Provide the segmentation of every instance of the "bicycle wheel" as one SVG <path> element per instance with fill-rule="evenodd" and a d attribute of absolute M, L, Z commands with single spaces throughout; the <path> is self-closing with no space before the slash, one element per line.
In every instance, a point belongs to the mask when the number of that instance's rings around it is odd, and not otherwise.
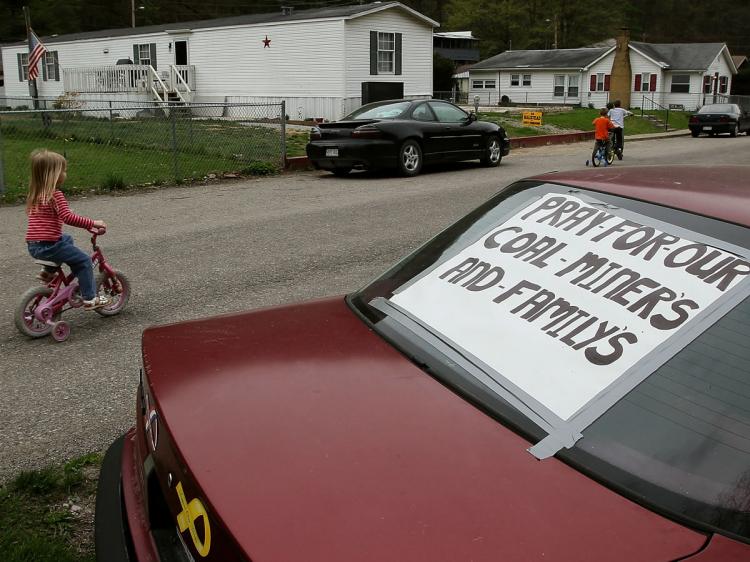
<path fill-rule="evenodd" d="M 591 162 L 594 167 L 598 167 L 601 163 L 602 161 L 602 157 L 599 148 L 595 148 L 593 152 L 592 153 Z"/>
<path fill-rule="evenodd" d="M 109 305 L 95 309 L 95 312 L 103 316 L 113 316 L 120 313 L 124 309 L 128 302 L 130 295 L 131 289 L 129 281 L 122 272 L 115 270 L 116 281 L 106 274 L 100 274 L 97 279 L 97 295 L 106 295 L 111 301 Z"/>
<path fill-rule="evenodd" d="M 24 293 L 17 306 L 14 315 L 14 322 L 18 330 L 22 333 L 33 338 L 38 338 L 48 335 L 52 330 L 52 325 L 39 321 L 34 315 L 36 308 L 48 297 L 52 294 L 52 289 L 47 287 L 32 287 Z"/>
<path fill-rule="evenodd" d="M 606 151 L 606 149 L 605 148 L 606 155 L 606 159 L 607 165 L 611 165 L 613 163 L 614 159 L 614 151 Z"/>

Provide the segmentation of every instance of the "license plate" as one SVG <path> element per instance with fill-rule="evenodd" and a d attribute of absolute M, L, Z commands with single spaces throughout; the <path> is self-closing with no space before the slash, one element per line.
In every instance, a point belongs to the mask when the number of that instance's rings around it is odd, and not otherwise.
<path fill-rule="evenodd" d="M 712 130 L 712 126 L 705 126 L 704 125 L 703 130 Z"/>
<path fill-rule="evenodd" d="M 326 157 L 337 157 L 339 156 L 339 152 L 338 148 L 327 148 L 326 151 Z"/>

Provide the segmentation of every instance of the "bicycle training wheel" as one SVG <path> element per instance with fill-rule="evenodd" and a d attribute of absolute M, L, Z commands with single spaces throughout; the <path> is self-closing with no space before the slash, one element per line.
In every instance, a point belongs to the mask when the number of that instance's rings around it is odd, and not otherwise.
<path fill-rule="evenodd" d="M 97 281 L 97 294 L 106 296 L 111 300 L 109 305 L 95 309 L 95 312 L 103 316 L 113 316 L 121 312 L 127 304 L 129 299 L 131 290 L 129 280 L 122 272 L 115 270 L 115 280 L 106 274 L 99 274 Z"/>
<path fill-rule="evenodd" d="M 594 167 L 597 167 L 602 163 L 602 159 L 600 151 L 597 147 L 596 147 L 592 153 L 591 162 Z"/>
<path fill-rule="evenodd" d="M 53 327 L 45 322 L 41 322 L 35 317 L 34 313 L 37 307 L 47 299 L 52 293 L 52 289 L 47 287 L 32 287 L 24 293 L 19 302 L 14 313 L 14 322 L 18 330 L 22 333 L 33 338 L 38 338 L 48 335 Z"/>

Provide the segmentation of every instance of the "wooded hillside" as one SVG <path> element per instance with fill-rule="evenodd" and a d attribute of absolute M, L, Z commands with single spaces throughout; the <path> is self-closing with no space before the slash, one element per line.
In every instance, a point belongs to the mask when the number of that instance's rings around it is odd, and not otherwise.
<path fill-rule="evenodd" d="M 509 49 L 550 48 L 554 44 L 556 28 L 558 48 L 580 47 L 613 37 L 619 27 L 629 27 L 634 40 L 656 42 L 726 42 L 733 54 L 750 54 L 750 0 L 708 0 L 687 2 L 683 0 L 624 0 L 607 3 L 596 0 L 401 0 L 406 4 L 441 23 L 441 31 L 470 30 L 481 39 L 480 47 L 483 58 Z M 3 0 L 0 4 L 0 43 L 25 39 L 22 5 L 30 6 L 34 30 L 41 36 L 131 26 L 131 0 Z M 328 6 L 353 4 L 354 0 L 321 1 L 317 0 L 135 0 L 136 26 L 194 20 L 252 13 L 280 11 L 282 5 L 291 6 L 298 10 Z"/>

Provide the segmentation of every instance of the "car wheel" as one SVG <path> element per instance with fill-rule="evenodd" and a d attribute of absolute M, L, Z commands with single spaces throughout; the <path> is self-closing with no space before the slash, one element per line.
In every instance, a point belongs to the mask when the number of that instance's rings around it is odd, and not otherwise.
<path fill-rule="evenodd" d="M 739 125 L 735 124 L 730 132 L 730 136 L 732 137 L 736 137 L 738 133 L 738 126 Z"/>
<path fill-rule="evenodd" d="M 422 164 L 422 151 L 418 142 L 410 139 L 405 141 L 401 146 L 399 153 L 399 170 L 402 175 L 407 176 L 417 176 L 421 170 Z"/>
<path fill-rule="evenodd" d="M 695 138 L 697 138 L 699 136 L 699 132 L 697 131 L 691 131 L 691 136 Z"/>
<path fill-rule="evenodd" d="M 485 149 L 484 154 L 480 160 L 484 166 L 495 167 L 499 165 L 502 160 L 500 139 L 496 136 L 490 136 L 487 140 L 487 145 Z"/>
<path fill-rule="evenodd" d="M 351 169 L 350 167 L 343 167 L 339 168 L 335 168 L 331 171 L 334 175 L 338 177 L 342 177 L 346 176 L 350 173 Z"/>

